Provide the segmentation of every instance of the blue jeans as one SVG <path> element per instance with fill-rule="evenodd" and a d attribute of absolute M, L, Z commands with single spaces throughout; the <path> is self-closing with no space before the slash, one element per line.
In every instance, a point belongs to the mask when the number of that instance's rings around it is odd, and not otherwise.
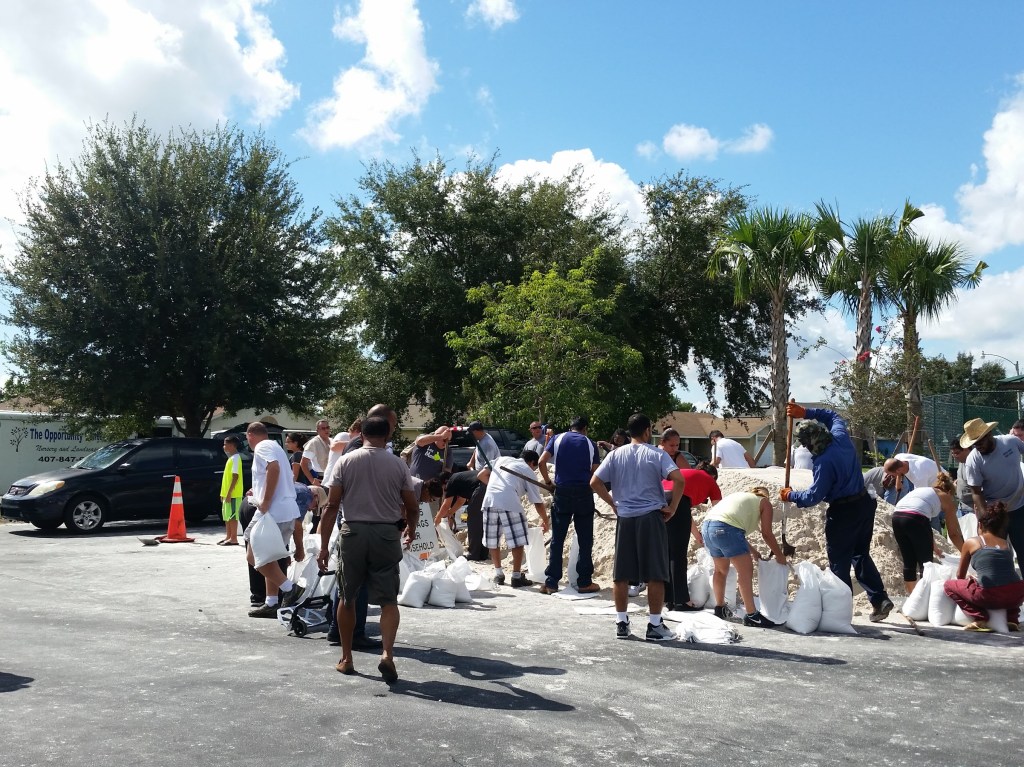
<path fill-rule="evenodd" d="M 588 485 L 580 486 L 556 486 L 551 513 L 551 535 L 549 563 L 545 571 L 545 583 L 550 588 L 557 588 L 563 574 L 563 551 L 570 524 L 574 526 L 579 545 L 579 556 L 577 564 L 577 586 L 582 587 L 591 585 L 594 568 L 592 556 L 595 507 L 592 491 Z"/>
<path fill-rule="evenodd" d="M 877 501 L 866 494 L 854 501 L 838 505 L 830 505 L 826 513 L 825 528 L 826 548 L 830 570 L 853 590 L 850 572 L 852 566 L 857 580 L 864 589 L 872 605 L 876 607 L 888 596 L 879 573 L 870 556 L 870 547 Z"/>
<path fill-rule="evenodd" d="M 714 558 L 730 558 L 750 553 L 749 545 L 744 530 L 717 520 L 705 520 L 702 527 L 702 534 L 708 553 Z"/>

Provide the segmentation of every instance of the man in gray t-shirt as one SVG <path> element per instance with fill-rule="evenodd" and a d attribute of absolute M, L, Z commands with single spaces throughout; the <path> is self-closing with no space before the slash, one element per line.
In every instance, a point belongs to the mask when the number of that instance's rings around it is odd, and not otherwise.
<path fill-rule="evenodd" d="M 450 429 L 446 426 L 442 426 L 432 433 L 419 435 L 415 440 L 410 459 L 409 469 L 412 476 L 417 477 L 426 481 L 437 477 L 446 469 L 450 471 L 453 465 L 454 455 L 448 448 L 451 435 Z"/>
<path fill-rule="evenodd" d="M 991 432 L 998 424 L 994 422 L 985 423 L 978 418 L 964 424 L 965 432 L 961 439 L 961 447 L 975 447 L 968 457 L 964 467 L 965 480 L 971 488 L 975 510 L 983 510 L 987 503 L 1000 502 L 1005 504 L 1010 516 L 1008 538 L 1019 558 L 1024 555 L 1024 474 L 1022 470 L 1021 457 L 1024 453 L 1024 441 L 1012 435 L 993 436 Z"/>

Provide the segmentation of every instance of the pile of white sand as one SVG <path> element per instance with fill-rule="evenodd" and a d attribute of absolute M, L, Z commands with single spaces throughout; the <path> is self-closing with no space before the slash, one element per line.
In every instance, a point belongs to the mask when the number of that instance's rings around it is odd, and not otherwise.
<path fill-rule="evenodd" d="M 824 514 L 827 504 L 801 509 L 789 503 L 786 532 L 787 541 L 798 551 L 791 561 L 808 560 L 820 567 L 827 567 L 824 530 Z M 891 519 L 893 507 L 879 499 L 871 548 L 871 556 L 881 575 L 887 591 L 894 599 L 905 595 L 902 577 L 902 561 L 892 532 Z M 783 510 L 784 504 L 778 500 L 778 492 L 784 485 L 784 469 L 779 466 L 755 469 L 720 469 L 718 482 L 723 494 L 747 491 L 758 485 L 768 488 L 773 502 L 774 512 L 773 532 L 781 545 Z M 614 552 L 615 522 L 610 507 L 594 495 L 600 516 L 595 521 L 594 559 L 595 569 L 594 580 L 604 586 L 610 585 Z M 806 489 L 811 484 L 812 474 L 809 470 L 792 469 L 790 485 L 795 489 Z M 766 557 L 771 552 L 756 531 L 747 538 Z M 854 590 L 857 608 L 865 609 L 868 602 L 854 579 Z M 523 503 L 532 524 L 541 524 L 531 503 Z M 944 552 L 957 553 L 947 541 L 936 534 L 935 538 Z M 699 506 L 692 511 L 699 526 L 707 507 Z M 695 562 L 696 544 L 691 538 L 690 563 Z M 568 563 L 571 532 L 564 551 L 564 565 Z M 552 502 L 549 494 L 543 493 L 548 508 Z M 791 590 L 795 590 L 795 577 L 791 581 Z"/>

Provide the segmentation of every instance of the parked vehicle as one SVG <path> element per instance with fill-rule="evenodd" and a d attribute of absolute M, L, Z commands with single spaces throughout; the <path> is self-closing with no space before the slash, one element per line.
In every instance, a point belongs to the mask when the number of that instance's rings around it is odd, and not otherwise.
<path fill-rule="evenodd" d="M 495 440 L 502 455 L 518 457 L 528 440 L 513 430 L 494 427 L 485 427 L 485 431 Z M 466 426 L 451 426 L 452 436 L 451 445 L 455 447 L 474 449 L 476 445 L 472 435 Z"/>
<path fill-rule="evenodd" d="M 161 519 L 168 515 L 175 476 L 180 476 L 186 521 L 195 523 L 220 510 L 219 495 L 225 460 L 222 440 L 182 438 L 127 439 L 106 445 L 67 468 L 42 473 L 16 480 L 0 501 L 0 509 L 4 516 L 29 522 L 41 529 L 54 529 L 63 524 L 73 533 L 97 532 L 107 521 Z M 251 486 L 251 458 L 243 453 L 243 481 L 245 489 Z"/>

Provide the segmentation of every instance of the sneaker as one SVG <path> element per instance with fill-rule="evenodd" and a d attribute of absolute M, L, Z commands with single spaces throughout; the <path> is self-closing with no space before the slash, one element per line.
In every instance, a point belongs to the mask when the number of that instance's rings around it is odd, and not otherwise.
<path fill-rule="evenodd" d="M 878 605 L 877 605 L 869 616 L 869 622 L 879 622 L 885 620 L 894 608 L 894 604 L 890 599 L 886 598 Z"/>
<path fill-rule="evenodd" d="M 558 590 L 558 586 L 550 586 L 545 583 L 541 585 L 539 590 L 541 594 L 548 595 L 555 594 Z"/>
<path fill-rule="evenodd" d="M 293 584 L 291 590 L 281 593 L 279 605 L 283 608 L 290 607 L 296 604 L 299 600 L 302 594 L 302 590 L 298 584 Z"/>
<path fill-rule="evenodd" d="M 678 639 L 678 636 L 672 631 L 663 622 L 657 626 L 649 623 L 646 632 L 646 641 L 670 641 Z"/>
<path fill-rule="evenodd" d="M 253 609 L 248 612 L 249 617 L 256 618 L 263 618 L 276 619 L 278 616 L 278 605 L 271 606 L 264 603 L 263 605 Z"/>
<path fill-rule="evenodd" d="M 759 611 L 752 614 L 745 615 L 743 619 L 743 625 L 764 628 L 774 628 L 777 624 L 763 616 Z"/>
<path fill-rule="evenodd" d="M 628 596 L 632 598 L 633 597 L 637 597 L 646 587 L 646 583 L 640 583 L 636 585 L 628 585 Z"/>
<path fill-rule="evenodd" d="M 511 588 L 520 588 L 534 585 L 533 581 L 529 579 L 524 575 L 517 577 L 513 575 L 510 582 Z"/>
<path fill-rule="evenodd" d="M 498 571 L 492 576 L 491 581 L 493 583 L 497 586 L 505 585 L 505 575 L 503 571 Z"/>
<path fill-rule="evenodd" d="M 732 612 L 728 605 L 714 606 L 714 616 L 722 620 L 729 620 L 732 616 Z"/>
<path fill-rule="evenodd" d="M 616 639 L 627 639 L 631 637 L 630 625 L 628 621 L 618 621 L 616 624 Z"/>

